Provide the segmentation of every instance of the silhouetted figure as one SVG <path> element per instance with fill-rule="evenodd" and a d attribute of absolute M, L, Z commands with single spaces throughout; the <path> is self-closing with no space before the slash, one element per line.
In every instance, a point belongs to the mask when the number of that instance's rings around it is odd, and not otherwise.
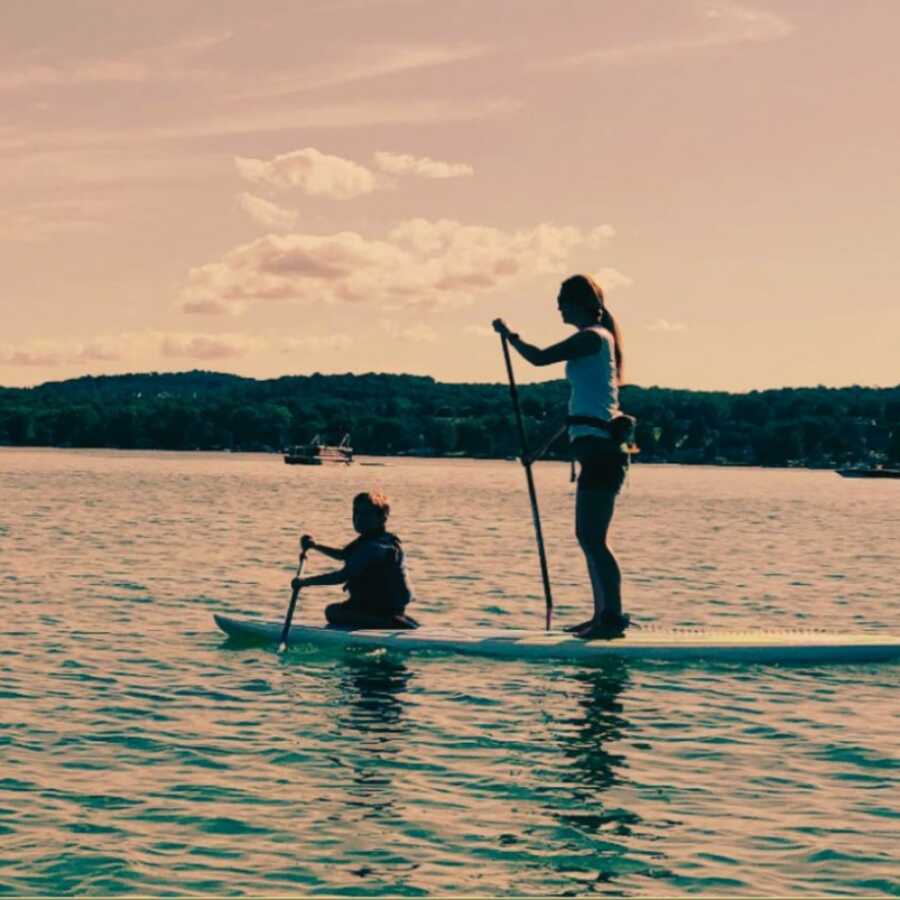
<path fill-rule="evenodd" d="M 608 532 L 615 508 L 616 498 L 625 478 L 629 461 L 628 443 L 634 420 L 619 411 L 618 393 L 623 363 L 620 332 L 606 305 L 600 286 L 587 275 L 575 275 L 562 282 L 557 304 L 563 321 L 577 329 L 575 335 L 544 349 L 526 343 L 499 318 L 492 323 L 496 331 L 504 335 L 522 357 L 537 367 L 565 361 L 570 390 L 569 412 L 566 425 L 574 456 L 580 465 L 576 497 L 576 535 L 585 556 L 593 590 L 594 610 L 592 618 L 568 630 L 585 639 L 619 637 L 629 625 L 630 617 L 622 613 L 620 568 L 608 541 Z"/>
<path fill-rule="evenodd" d="M 327 606 L 324 614 L 330 625 L 343 628 L 406 629 L 417 627 L 417 623 L 405 614 L 406 607 L 412 598 L 406 576 L 403 551 L 399 537 L 385 530 L 390 510 L 388 499 L 381 493 L 360 493 L 353 499 L 353 526 L 360 536 L 343 548 L 333 548 L 317 543 L 310 535 L 303 535 L 300 542 L 304 550 L 314 549 L 345 564 L 341 569 L 316 576 L 294 579 L 291 586 L 296 589 L 313 586 L 342 584 L 349 595 L 347 600 Z"/>

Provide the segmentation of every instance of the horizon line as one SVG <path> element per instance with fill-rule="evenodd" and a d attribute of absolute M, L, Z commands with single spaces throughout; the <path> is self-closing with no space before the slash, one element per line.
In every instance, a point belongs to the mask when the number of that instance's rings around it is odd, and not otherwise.
<path fill-rule="evenodd" d="M 305 373 L 286 373 L 265 378 L 212 369 L 193 368 L 182 370 L 157 370 L 94 374 L 86 373 L 65 378 L 49 380 L 29 385 L 10 385 L 0 384 L 0 390 L 25 391 L 87 379 L 111 379 L 131 377 L 168 376 L 188 375 L 198 373 L 231 377 L 247 381 L 262 382 L 275 381 L 285 378 L 310 378 L 316 376 L 324 378 L 353 376 L 361 378 L 369 376 L 422 378 L 431 380 L 436 384 L 459 385 L 507 385 L 505 381 L 442 380 L 430 375 L 406 372 L 378 372 L 374 371 L 321 373 L 317 371 Z M 678 387 L 657 384 L 645 385 L 634 382 L 625 382 L 619 389 L 635 388 L 646 390 L 656 389 L 699 393 L 744 394 L 786 390 L 847 390 L 851 389 L 886 390 L 900 389 L 900 384 L 858 384 L 835 385 L 817 384 L 787 385 L 739 389 Z M 520 382 L 523 387 L 565 380 L 564 376 L 537 381 Z"/>

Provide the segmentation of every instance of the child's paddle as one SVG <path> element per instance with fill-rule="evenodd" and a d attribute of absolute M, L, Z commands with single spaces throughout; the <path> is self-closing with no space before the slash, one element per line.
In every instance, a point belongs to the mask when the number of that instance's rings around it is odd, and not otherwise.
<path fill-rule="evenodd" d="M 278 651 L 280 653 L 284 652 L 287 646 L 287 638 L 289 633 L 294 612 L 300 589 L 298 586 L 293 591 L 282 630 Z M 299 562 L 295 578 L 300 577 L 308 551 L 307 549 L 303 549 L 299 558 Z"/>

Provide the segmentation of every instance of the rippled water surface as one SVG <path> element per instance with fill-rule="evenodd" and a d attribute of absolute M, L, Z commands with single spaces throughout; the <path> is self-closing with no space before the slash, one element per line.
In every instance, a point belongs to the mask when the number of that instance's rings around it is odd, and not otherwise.
<path fill-rule="evenodd" d="M 543 601 L 522 470 L 510 462 L 368 460 L 348 468 L 286 467 L 277 456 L 6 450 L 0 457 L 0 893 L 527 895 L 900 895 L 900 720 L 897 664 L 805 668 L 617 663 L 592 668 L 435 655 L 337 654 L 299 647 L 280 657 L 268 649 L 230 647 L 212 625 L 213 612 L 278 619 L 284 615 L 300 530 L 337 545 L 350 539 L 349 501 L 359 489 L 381 488 L 393 501 L 392 527 L 404 538 L 421 621 L 541 628 Z M 626 573 L 626 607 L 644 624 L 900 630 L 900 482 L 845 480 L 826 472 L 637 466 L 621 499 L 614 539 Z M 574 495 L 563 464 L 535 467 L 560 624 L 576 621 L 588 611 L 589 586 L 571 529 Z M 322 588 L 303 597 L 298 619 L 315 623 L 334 593 Z M 313 555 L 308 572 L 323 572 L 329 561 Z"/>

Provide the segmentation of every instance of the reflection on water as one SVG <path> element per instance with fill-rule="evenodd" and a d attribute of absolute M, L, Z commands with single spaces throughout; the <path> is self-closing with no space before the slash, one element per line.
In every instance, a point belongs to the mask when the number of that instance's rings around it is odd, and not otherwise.
<path fill-rule="evenodd" d="M 572 760 L 577 770 L 572 774 L 590 790 L 583 791 L 582 797 L 586 801 L 612 786 L 619 770 L 627 766 L 625 756 L 607 749 L 611 744 L 619 742 L 627 725 L 620 696 L 629 684 L 628 663 L 624 660 L 608 660 L 599 668 L 575 673 L 574 680 L 584 691 L 578 702 L 580 712 L 568 722 L 574 730 L 561 739 L 563 753 Z"/>
<path fill-rule="evenodd" d="M 400 732 L 399 725 L 404 706 L 402 695 L 406 690 L 412 674 L 400 658 L 385 652 L 363 653 L 350 651 L 343 655 L 339 689 L 340 701 L 337 723 L 339 727 L 352 729 L 362 737 L 382 737 Z M 383 744 L 389 746 L 390 742 L 384 739 Z"/>
<path fill-rule="evenodd" d="M 575 707 L 572 715 L 555 719 L 554 728 L 562 758 L 567 760 L 565 798 L 547 808 L 560 824 L 574 830 L 583 837 L 577 841 L 563 840 L 561 850 L 582 849 L 577 860 L 564 863 L 560 869 L 578 875 L 577 883 L 592 890 L 616 882 L 622 872 L 658 870 L 663 853 L 646 851 L 636 854 L 629 838 L 642 820 L 640 815 L 624 807 L 617 786 L 627 775 L 628 761 L 623 742 L 630 726 L 625 711 L 625 701 L 631 681 L 627 660 L 605 660 L 595 668 L 571 673 Z M 590 874 L 590 882 L 584 882 L 585 873 Z"/>
<path fill-rule="evenodd" d="M 412 674 L 402 661 L 385 652 L 359 652 L 351 649 L 341 654 L 337 667 L 333 672 L 339 679 L 337 704 L 333 722 L 335 733 L 347 749 L 340 759 L 342 767 L 350 770 L 348 787 L 352 784 L 352 797 L 347 799 L 347 807 L 363 809 L 363 818 L 381 820 L 395 815 L 398 802 L 393 782 L 397 772 L 397 758 L 409 754 L 405 744 L 402 718 L 404 710 L 403 694 Z M 357 874 L 370 872 L 367 865 L 353 871 Z"/>

